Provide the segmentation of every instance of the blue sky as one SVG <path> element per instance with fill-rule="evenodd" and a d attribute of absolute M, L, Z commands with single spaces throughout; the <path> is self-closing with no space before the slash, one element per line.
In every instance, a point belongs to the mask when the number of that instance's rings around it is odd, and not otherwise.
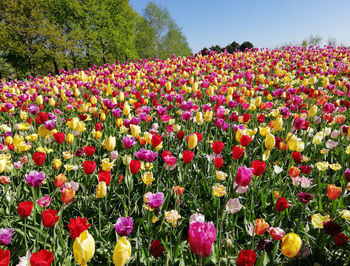
<path fill-rule="evenodd" d="M 167 8 L 175 21 L 182 29 L 193 52 L 197 52 L 203 48 L 217 44 L 224 46 L 234 41 L 241 43 L 245 41 L 251 41 L 255 47 L 261 47 L 274 48 L 288 42 L 299 43 L 311 34 L 320 35 L 325 43 L 329 37 L 334 37 L 340 43 L 350 46 L 350 0 L 245 0 L 175 0 L 154 0 L 155 3 Z M 141 15 L 149 0 L 130 0 L 130 5 Z"/>

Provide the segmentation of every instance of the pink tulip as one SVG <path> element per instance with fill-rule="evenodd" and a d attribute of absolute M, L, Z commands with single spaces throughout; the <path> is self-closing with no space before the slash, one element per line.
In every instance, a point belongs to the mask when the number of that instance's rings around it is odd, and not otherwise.
<path fill-rule="evenodd" d="M 251 180 L 253 172 L 253 170 L 252 168 L 248 168 L 244 165 L 240 167 L 239 166 L 236 176 L 235 181 L 238 185 L 243 187 L 248 186 Z"/>
<path fill-rule="evenodd" d="M 235 199 L 231 199 L 227 202 L 226 207 L 226 211 L 230 212 L 230 213 L 234 214 L 240 211 L 242 207 L 242 205 L 239 200 L 239 198 L 233 198 Z"/>
<path fill-rule="evenodd" d="M 269 229 L 269 233 L 272 238 L 277 241 L 280 241 L 283 237 L 285 233 L 282 229 L 278 227 L 274 227 Z"/>
<path fill-rule="evenodd" d="M 197 254 L 203 257 L 207 257 L 211 254 L 213 241 L 214 242 L 216 239 L 216 230 L 212 222 L 205 223 L 201 222 L 195 222 L 191 224 L 190 225 L 188 232 L 189 241 L 190 247 L 193 253 Z"/>

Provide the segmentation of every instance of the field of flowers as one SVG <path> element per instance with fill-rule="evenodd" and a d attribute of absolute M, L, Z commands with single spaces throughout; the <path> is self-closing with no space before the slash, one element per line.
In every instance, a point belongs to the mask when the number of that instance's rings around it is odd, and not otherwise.
<path fill-rule="evenodd" d="M 244 52 L 201 55 L 187 58 L 174 57 L 167 60 L 143 60 L 122 64 L 106 65 L 85 70 L 62 71 L 59 76 L 29 77 L 27 81 L 4 82 L 0 88 L 0 265 L 87 265 L 238 265 L 311 265 L 316 262 L 322 265 L 344 265 L 350 261 L 348 238 L 350 234 L 350 130 L 349 126 L 350 90 L 350 50 L 345 48 L 289 48 L 282 50 L 257 49 Z"/>

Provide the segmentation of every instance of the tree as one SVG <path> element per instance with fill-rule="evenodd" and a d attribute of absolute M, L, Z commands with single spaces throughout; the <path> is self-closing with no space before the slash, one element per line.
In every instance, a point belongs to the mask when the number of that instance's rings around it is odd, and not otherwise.
<path fill-rule="evenodd" d="M 136 41 L 136 49 L 139 57 L 142 58 L 155 58 L 157 53 L 156 48 L 157 46 L 156 41 L 156 35 L 154 30 L 151 25 L 144 17 L 140 16 L 139 16 L 137 21 L 136 38 L 135 43 Z"/>
<path fill-rule="evenodd" d="M 226 49 L 228 53 L 232 53 L 235 52 L 235 51 L 240 49 L 240 47 L 239 43 L 238 43 L 235 41 L 232 42 L 232 43 L 224 47 L 224 49 Z"/>
<path fill-rule="evenodd" d="M 150 2 L 147 6 L 144 11 L 144 17 L 149 24 L 152 29 L 155 38 L 155 42 L 151 42 L 154 46 L 155 55 L 161 58 L 166 58 L 173 54 L 180 56 L 185 55 L 189 55 L 191 51 L 185 37 L 182 33 L 181 30 L 171 17 L 167 9 L 160 7 L 153 2 Z"/>
<path fill-rule="evenodd" d="M 222 49 L 220 45 L 214 45 L 209 48 L 212 52 L 213 51 L 220 53 L 222 50 Z"/>
<path fill-rule="evenodd" d="M 246 41 L 241 44 L 239 49 L 241 50 L 239 51 L 245 51 L 246 49 L 250 49 L 254 47 L 254 46 L 251 42 L 247 41 Z"/>
<path fill-rule="evenodd" d="M 2 41 L 0 44 L 0 50 L 4 51 L 4 58 L 15 68 L 17 72 L 21 72 L 22 76 L 29 72 L 34 75 L 38 69 L 39 72 L 45 72 L 49 71 L 44 66 L 45 62 L 53 58 L 54 52 L 51 48 L 62 39 L 62 35 L 59 29 L 45 17 L 46 3 L 41 0 L 24 0 L 12 1 L 0 0 L 0 16 L 1 20 L 0 37 Z"/>
<path fill-rule="evenodd" d="M 301 44 L 301 45 L 305 47 L 308 46 L 316 46 L 321 44 L 323 38 L 319 35 L 314 35 L 310 34 L 308 38 L 304 39 Z"/>
<path fill-rule="evenodd" d="M 329 37 L 327 41 L 327 45 L 329 46 L 336 47 L 337 46 L 337 42 L 336 38 L 332 37 Z"/>

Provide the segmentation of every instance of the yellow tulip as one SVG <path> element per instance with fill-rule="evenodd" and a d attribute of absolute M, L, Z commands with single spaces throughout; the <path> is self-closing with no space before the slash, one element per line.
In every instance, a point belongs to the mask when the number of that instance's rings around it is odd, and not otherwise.
<path fill-rule="evenodd" d="M 141 130 L 140 126 L 134 125 L 130 125 L 131 135 L 136 138 L 138 138 L 140 136 Z"/>
<path fill-rule="evenodd" d="M 125 236 L 121 238 L 120 238 L 117 243 L 114 249 L 113 256 L 113 261 L 116 266 L 124 266 L 128 261 L 131 255 L 131 246 L 129 242 Z"/>
<path fill-rule="evenodd" d="M 127 116 L 130 114 L 130 106 L 127 102 L 124 104 L 123 113 L 126 117 Z"/>
<path fill-rule="evenodd" d="M 110 158 L 106 158 L 102 160 L 102 165 L 101 163 L 102 170 L 107 172 L 111 171 L 114 165 L 114 161 L 110 162 L 109 159 Z"/>
<path fill-rule="evenodd" d="M 294 233 L 290 233 L 283 237 L 282 242 L 281 250 L 282 254 L 290 258 L 292 258 L 296 256 L 298 254 L 302 244 L 301 238 L 296 234 Z"/>
<path fill-rule="evenodd" d="M 95 242 L 93 237 L 89 234 L 87 230 L 84 231 L 84 232 L 80 234 L 80 236 L 76 238 L 74 242 L 73 247 L 74 258 L 77 263 L 83 265 L 87 265 L 87 262 L 89 262 L 93 256 L 95 252 Z"/>
<path fill-rule="evenodd" d="M 281 131 L 283 126 L 283 122 L 282 117 L 277 117 L 274 123 L 274 130 L 273 130 L 274 132 Z"/>
<path fill-rule="evenodd" d="M 122 118 L 118 118 L 116 121 L 116 125 L 119 129 L 122 125 L 123 127 L 123 119 Z"/>
<path fill-rule="evenodd" d="M 100 118 L 101 121 L 105 121 L 106 117 L 106 114 L 105 113 L 101 113 Z"/>
<path fill-rule="evenodd" d="M 328 222 L 330 217 L 329 215 L 323 216 L 319 213 L 315 214 L 313 214 L 311 218 L 311 221 L 315 228 L 323 228 L 323 222 Z"/>
<path fill-rule="evenodd" d="M 192 134 L 189 136 L 188 143 L 188 148 L 192 150 L 193 149 L 197 146 L 198 142 L 198 139 L 196 134 Z"/>
<path fill-rule="evenodd" d="M 316 107 L 318 106 L 314 105 L 310 108 L 309 112 L 309 116 L 312 117 L 314 117 L 317 113 L 318 108 Z"/>
<path fill-rule="evenodd" d="M 145 172 L 142 177 L 143 178 L 141 178 L 145 185 L 146 184 L 147 186 L 151 185 L 154 180 L 155 180 L 153 176 L 152 172 Z"/>
<path fill-rule="evenodd" d="M 39 95 L 36 99 L 37 104 L 42 105 L 43 103 L 43 96 L 41 95 Z"/>
<path fill-rule="evenodd" d="M 116 137 L 109 136 L 106 140 L 103 141 L 102 146 L 109 151 L 113 151 L 115 147 L 116 143 Z"/>
<path fill-rule="evenodd" d="M 343 210 L 339 212 L 342 218 L 344 218 L 346 220 L 350 221 L 350 211 L 348 210 Z"/>
<path fill-rule="evenodd" d="M 66 137 L 66 141 L 65 139 L 66 143 L 71 144 L 74 140 L 74 135 L 70 133 L 68 133 Z"/>
<path fill-rule="evenodd" d="M 0 173 L 2 173 L 5 169 L 7 160 L 5 159 L 0 159 Z"/>
<path fill-rule="evenodd" d="M 120 92 L 118 96 L 119 101 L 122 102 L 124 101 L 124 93 L 122 92 Z"/>
<path fill-rule="evenodd" d="M 45 137 L 49 135 L 50 133 L 50 132 L 44 125 L 40 125 L 38 129 L 38 135 L 41 137 Z"/>
<path fill-rule="evenodd" d="M 196 115 L 196 122 L 198 125 L 202 125 L 204 121 L 203 119 L 203 115 L 202 112 L 197 112 Z"/>
<path fill-rule="evenodd" d="M 265 147 L 269 150 L 273 149 L 275 145 L 275 137 L 270 133 L 269 132 L 266 136 L 265 141 Z"/>
<path fill-rule="evenodd" d="M 57 170 L 61 167 L 62 163 L 61 160 L 56 158 L 56 159 L 53 160 L 53 167 L 56 171 Z"/>
<path fill-rule="evenodd" d="M 208 109 L 205 113 L 204 118 L 204 120 L 208 123 L 212 120 L 213 114 L 213 112 L 212 111 L 208 111 Z"/>
<path fill-rule="evenodd" d="M 152 138 L 152 134 L 148 132 L 145 132 L 144 135 L 146 143 L 151 144 L 152 142 L 151 143 Z"/>
<path fill-rule="evenodd" d="M 103 182 L 99 182 L 96 188 L 96 198 L 100 199 L 105 197 L 106 195 L 107 189 L 106 182 L 102 181 Z"/>

